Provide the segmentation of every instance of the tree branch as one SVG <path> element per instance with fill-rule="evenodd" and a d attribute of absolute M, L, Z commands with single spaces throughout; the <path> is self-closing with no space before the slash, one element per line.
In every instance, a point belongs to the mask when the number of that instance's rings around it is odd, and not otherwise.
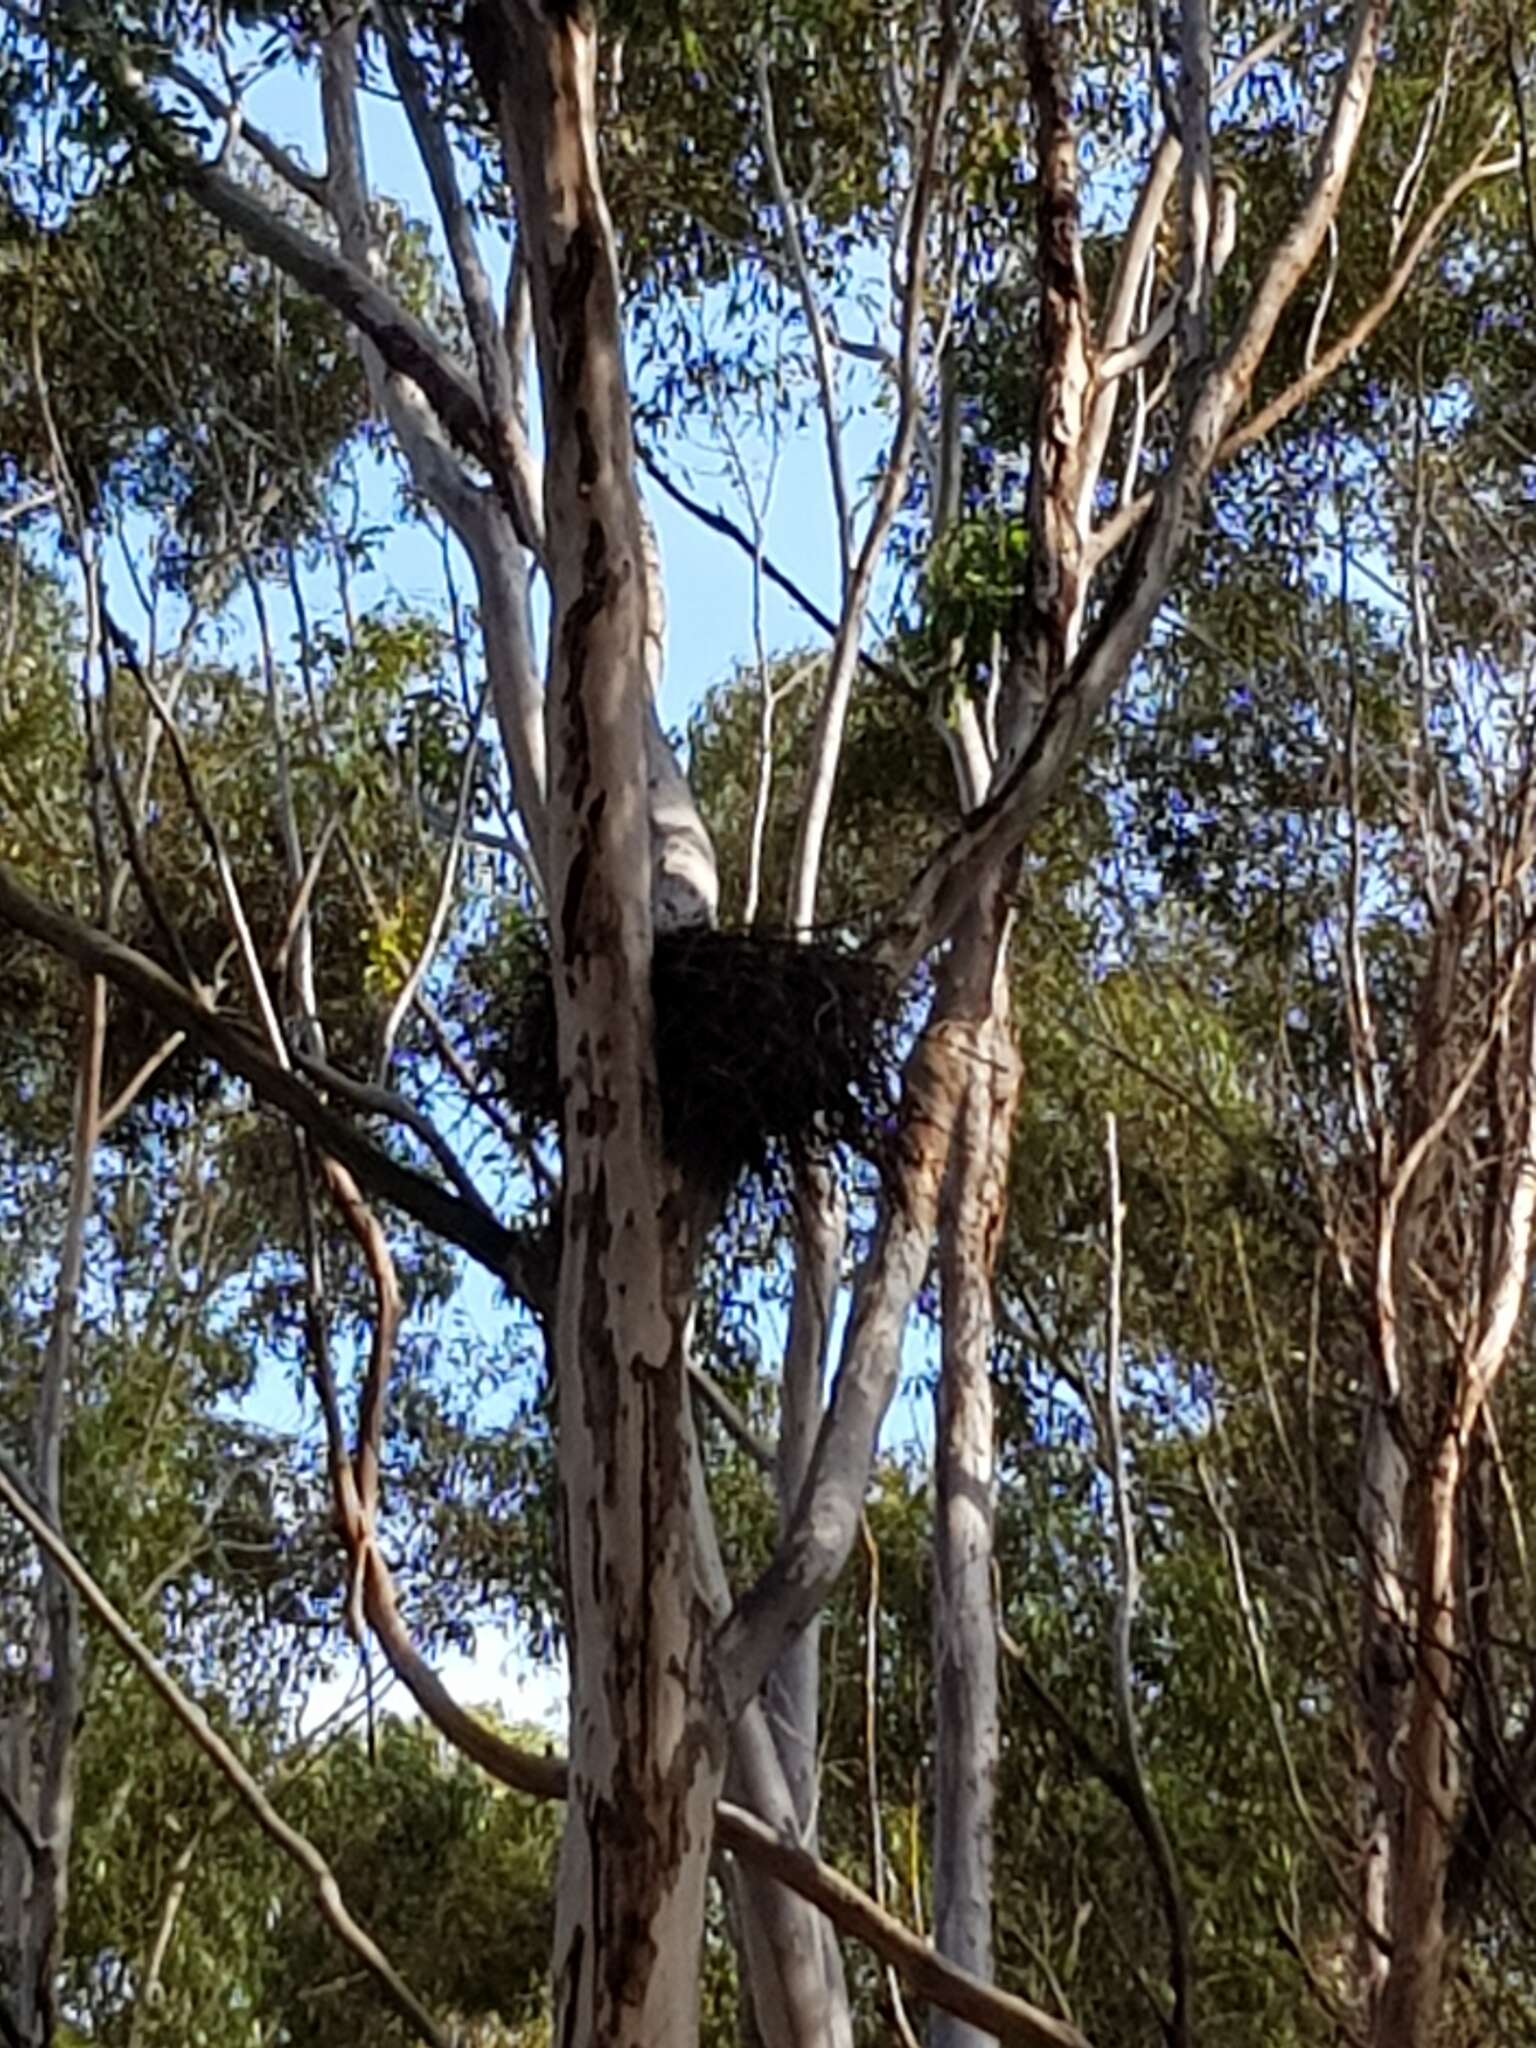
<path fill-rule="evenodd" d="M 420 69 L 410 51 L 408 28 L 396 5 L 383 8 L 382 18 L 389 65 L 436 202 L 478 366 L 482 394 L 504 493 L 516 502 L 520 537 L 526 534 L 537 555 L 542 547 L 541 486 L 536 463 L 521 424 L 511 357 L 459 184 L 451 150 L 441 124 L 428 106 Z"/>
<path fill-rule="evenodd" d="M 214 1011 L 204 998 L 186 989 L 150 960 L 96 928 L 46 904 L 22 884 L 10 867 L 0 862 L 0 918 L 87 970 L 99 973 L 170 1026 L 179 1029 L 228 1070 L 243 1078 L 263 1102 L 287 1115 L 352 1170 L 373 1195 L 404 1211 L 439 1237 L 458 1246 L 512 1288 L 539 1315 L 547 1314 L 552 1292 L 543 1250 L 389 1155 L 324 1104 L 297 1073 L 283 1070 L 265 1053 L 251 1028 L 235 1017 Z"/>
<path fill-rule="evenodd" d="M 928 314 L 929 230 L 945 138 L 969 44 L 947 20 L 940 36 L 938 69 L 915 160 L 906 206 L 905 269 L 900 292 L 896 422 L 891 447 L 851 574 L 845 574 L 842 608 L 813 731 L 791 865 L 789 914 L 791 926 L 800 932 L 812 928 L 824 847 L 862 634 L 881 556 L 906 491 L 921 418 L 923 401 L 922 344 Z"/>
<path fill-rule="evenodd" d="M 1269 433 L 1313 397 L 1370 340 L 1397 305 L 1417 269 L 1456 204 L 1475 184 L 1511 173 L 1519 167 L 1519 153 L 1489 161 L 1487 148 L 1447 186 L 1377 297 L 1344 334 L 1271 401 L 1224 439 L 1217 458 L 1224 462 Z"/>
<path fill-rule="evenodd" d="M 1350 45 L 1306 198 L 1276 248 L 1232 343 L 1202 377 L 1185 414 L 1168 467 L 1148 505 L 1135 546 L 1094 630 L 1049 699 L 1023 753 L 989 799 L 931 858 L 877 947 L 878 957 L 901 977 L 953 928 L 989 873 L 1016 850 L 1060 787 L 1102 711 L 1123 682 L 1166 595 L 1173 569 L 1230 425 L 1246 398 L 1281 314 L 1307 272 L 1339 206 L 1367 111 L 1388 0 L 1357 0 Z"/>
<path fill-rule="evenodd" d="M 724 512 L 690 495 L 643 446 L 636 448 L 640 464 L 665 494 L 704 526 L 732 542 L 756 563 L 760 555 L 752 536 Z M 766 554 L 760 556 L 762 575 L 782 591 L 814 623 L 835 639 L 839 622 L 819 604 Z M 908 678 L 876 654 L 860 648 L 859 663 L 880 680 L 910 696 L 919 695 Z"/>
<path fill-rule="evenodd" d="M 143 89 L 142 80 L 121 51 L 115 51 L 117 105 L 144 147 L 195 201 L 238 236 L 245 245 L 330 306 L 377 349 L 386 368 L 416 385 L 453 443 L 501 481 L 496 445 L 479 392 L 442 340 L 406 310 L 364 269 L 287 221 L 230 178 L 184 149 Z M 532 545 L 512 492 L 503 484 L 508 513 L 523 546 Z"/>
<path fill-rule="evenodd" d="M 239 101 L 225 101 L 190 69 L 169 59 L 157 64 L 157 74 L 196 101 L 210 118 L 227 124 L 232 140 L 242 141 L 261 158 L 290 188 L 322 210 L 325 203 L 325 180 L 302 165 L 292 154 L 261 129 L 249 122 Z"/>
<path fill-rule="evenodd" d="M 1101 1456 L 1110 1480 L 1116 1544 L 1117 1586 L 1112 1641 L 1113 1683 L 1130 1808 L 1151 1860 L 1167 1923 L 1172 2010 L 1164 2026 L 1171 2048 L 1189 2048 L 1193 2038 L 1192 1994 L 1194 1963 L 1188 1910 L 1172 1844 L 1144 1767 L 1134 1689 L 1133 1632 L 1140 1603 L 1141 1573 L 1121 1414 L 1123 1235 L 1124 1218 L 1116 1121 L 1112 1112 L 1106 1117 L 1110 1259 Z"/>

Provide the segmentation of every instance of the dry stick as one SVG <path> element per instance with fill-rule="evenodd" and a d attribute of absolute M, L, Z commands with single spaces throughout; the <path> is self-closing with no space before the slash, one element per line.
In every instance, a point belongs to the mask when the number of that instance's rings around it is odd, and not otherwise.
<path fill-rule="evenodd" d="M 929 231 L 934 200 L 942 178 L 941 158 L 963 66 L 970 50 L 967 38 L 957 42 L 947 27 L 939 40 L 937 72 L 922 133 L 912 148 L 912 168 L 897 235 L 905 268 L 899 289 L 899 344 L 896 373 L 896 419 L 890 449 L 855 558 L 844 552 L 841 608 L 814 725 L 793 850 L 789 891 L 789 922 L 801 934 L 813 927 L 824 847 L 862 638 L 880 560 L 904 496 L 916 448 L 926 392 L 921 352 L 928 308 Z M 766 67 L 760 67 L 759 78 L 766 85 Z M 771 135 L 765 126 L 765 146 L 771 146 Z"/>
<path fill-rule="evenodd" d="M 756 48 L 754 79 L 760 115 L 764 158 L 774 199 L 780 214 L 786 251 L 798 291 L 812 349 L 826 447 L 829 478 L 834 507 L 843 599 L 846 604 L 853 568 L 853 516 L 847 480 L 830 339 L 801 235 L 799 205 L 789 189 L 779 145 L 767 51 L 761 40 Z"/>
<path fill-rule="evenodd" d="M 469 724 L 453 818 L 426 933 L 391 1007 L 380 1034 L 379 1082 L 385 1082 L 400 1028 L 438 953 L 449 916 L 473 797 L 479 758 L 480 731 L 490 687 L 484 685 Z"/>
<path fill-rule="evenodd" d="M 7 1459 L 0 1453 L 0 1502 L 29 1534 L 208 1759 L 233 1788 L 269 1839 L 310 1878 L 322 1917 L 383 1990 L 393 2006 L 431 2048 L 450 2048 L 450 2041 L 371 1937 L 351 1918 L 333 1872 L 317 1848 L 279 1814 L 246 1766 L 122 1615 L 77 1555 L 28 1499 Z"/>
<path fill-rule="evenodd" d="M 1106 1117 L 1110 1261 L 1103 1413 L 1103 1450 L 1112 1489 L 1119 1583 L 1113 1634 L 1113 1657 L 1116 1704 L 1128 1787 L 1153 1866 L 1167 1922 L 1172 2011 L 1163 2024 L 1171 2048 L 1186 2048 L 1193 2039 L 1191 1997 L 1194 1969 L 1188 1913 L 1171 1841 L 1149 1785 L 1142 1756 L 1133 1687 L 1132 1635 L 1140 1598 L 1141 1583 L 1136 1534 L 1121 1420 L 1121 1362 L 1124 1204 L 1122 1198 L 1116 1118 L 1111 1111 Z"/>
<path fill-rule="evenodd" d="M 110 1104 L 102 1110 L 98 1125 L 98 1136 L 105 1137 L 130 1110 L 155 1074 L 185 1043 L 186 1034 L 178 1030 L 170 1033 L 143 1061 Z"/>
<path fill-rule="evenodd" d="M 731 542 L 754 560 L 757 552 L 753 537 L 727 514 L 690 495 L 641 444 L 636 451 L 639 464 L 665 494 L 701 524 Z M 762 576 L 781 590 L 803 614 L 833 638 L 838 632 L 837 620 L 818 603 L 764 551 L 761 558 Z M 918 695 L 909 679 L 879 656 L 860 647 L 859 663 L 872 675 L 910 697 Z"/>
<path fill-rule="evenodd" d="M 1274 1737 L 1290 1801 L 1345 1910 L 1374 1946 L 1386 1953 L 1387 1945 L 1381 1932 L 1364 1917 L 1302 1785 L 1271 1676 L 1261 1625 L 1248 1583 L 1239 1536 L 1224 1507 L 1203 1455 L 1196 1453 L 1195 1468 L 1200 1487 L 1223 1544 L 1247 1648 Z"/>
<path fill-rule="evenodd" d="M 275 1062 L 287 1069 L 291 1062 L 262 968 L 237 881 L 217 827 L 204 802 L 179 727 L 172 712 L 141 663 L 131 638 L 103 607 L 103 620 L 108 638 L 117 649 L 164 731 L 190 808 L 214 867 L 226 913 L 235 934 L 247 982 Z"/>
<path fill-rule="evenodd" d="M 749 1419 L 709 1372 L 690 1359 L 687 1369 L 690 1387 L 699 1404 L 719 1423 L 759 1470 L 772 1474 L 776 1465 L 775 1449 L 754 1430 Z"/>

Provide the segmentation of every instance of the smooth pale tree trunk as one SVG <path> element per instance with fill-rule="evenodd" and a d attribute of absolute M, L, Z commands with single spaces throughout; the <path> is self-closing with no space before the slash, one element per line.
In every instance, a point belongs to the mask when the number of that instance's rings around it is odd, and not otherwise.
<path fill-rule="evenodd" d="M 722 1788 L 725 1729 L 710 1687 L 711 1616 L 696 1548 L 695 1458 L 686 1380 L 686 1328 L 695 1249 L 687 1192 L 662 1155 L 651 1005 L 652 871 L 648 793 L 647 550 L 635 480 L 613 241 L 595 164 L 595 34 L 589 12 L 516 0 L 483 0 L 469 24 L 477 73 L 502 126 L 529 270 L 544 406 L 546 548 L 554 603 L 548 702 L 550 910 L 564 1109 L 562 1239 L 555 1333 L 559 1465 L 572 1690 L 568 1806 L 555 1905 L 556 2040 L 576 2048 L 688 2048 L 697 2039 L 700 1953 L 715 1804 Z"/>
<path fill-rule="evenodd" d="M 936 1513 L 934 1547 L 935 1760 L 934 1937 L 939 1954 L 986 1979 L 993 1971 L 993 1856 L 999 1721 L 994 1569 L 994 1409 L 991 1378 L 994 1274 L 1006 1217 L 1007 1182 L 1020 1069 L 1009 1031 L 1006 913 L 996 895 L 973 914 L 955 940 L 968 956 L 971 1017 L 947 1042 L 946 1051 L 961 1067 L 956 1121 L 941 1204 L 938 1255 L 942 1320 L 940 1373 L 936 1394 Z M 951 2014 L 935 2012 L 928 2031 L 933 2048 L 984 2048 L 992 2037 Z"/>
<path fill-rule="evenodd" d="M 733 1864 L 733 1890 L 742 1951 L 758 2038 L 766 2048 L 852 2048 L 852 2024 L 840 1948 L 826 1917 L 762 1873 Z M 846 1233 L 845 1208 L 832 1173 L 817 1166 L 802 1178 L 798 1202 L 797 1263 L 785 1353 L 776 1473 L 781 1528 L 787 1522 L 804 1483 L 824 1409 L 824 1376 Z M 768 1759 L 753 1754 L 754 1730 L 738 1726 L 728 1783 L 736 1797 L 814 1852 L 817 1845 L 820 1621 L 814 1618 L 783 1652 L 765 1684 L 761 1722 L 782 1783 L 774 1789 Z"/>
<path fill-rule="evenodd" d="M 1456 1597 L 1457 1501 L 1463 1466 L 1462 1447 L 1454 1427 L 1443 1436 L 1425 1481 L 1418 1516 L 1416 1666 L 1411 1708 L 1401 1750 L 1401 1777 L 1405 1793 L 1391 1932 L 1392 1949 L 1379 2000 L 1372 2038 L 1375 2048 L 1429 2048 L 1438 2033 L 1447 1950 L 1446 1883 L 1456 1824 L 1460 1783 L 1459 1731 L 1455 1719 L 1458 1690 Z"/>
<path fill-rule="evenodd" d="M 0 1907 L 0 1999 L 8 2048 L 50 2048 L 58 2023 L 57 1991 L 65 1944 L 78 1746 L 84 1691 L 84 1646 L 77 1598 L 63 1574 L 46 1558 L 40 1560 L 22 1704 L 9 1724 L 0 1721 L 0 1789 L 7 1795 L 0 1830 L 11 1838 L 0 1872 L 9 1890 Z M 105 984 L 93 975 L 83 985 L 80 1053 L 77 1070 L 69 1195 L 51 1324 L 33 1412 L 32 1480 L 38 1507 L 56 1528 L 63 1522 L 63 1460 L 70 1408 L 87 1224 L 92 1205 L 107 1013 Z"/>
<path fill-rule="evenodd" d="M 1362 1790 L 1361 1927 L 1356 1937 L 1361 2006 L 1373 2026 L 1380 2008 L 1388 1967 L 1388 1939 L 1393 1918 L 1394 1873 L 1401 1818 L 1399 1755 L 1412 1658 L 1405 1586 L 1408 1467 L 1393 1407 L 1381 1398 L 1373 1398 L 1367 1411 L 1359 1478 L 1357 1521 L 1361 1533 L 1360 1682 L 1367 1774 Z"/>

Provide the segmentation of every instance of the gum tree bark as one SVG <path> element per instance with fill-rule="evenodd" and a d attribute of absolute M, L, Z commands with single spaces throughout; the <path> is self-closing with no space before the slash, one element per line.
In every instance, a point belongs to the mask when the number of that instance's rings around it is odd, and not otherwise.
<path fill-rule="evenodd" d="M 684 2048 L 697 2037 L 700 1938 L 725 1742 L 708 1670 L 710 1619 L 694 1552 L 694 1472 L 684 1345 L 694 1247 L 686 1193 L 662 1155 L 650 988 L 652 870 L 647 788 L 649 582 L 645 528 L 637 494 L 613 241 L 596 165 L 595 30 L 587 10 L 495 0 L 472 15 L 475 67 L 502 129 L 528 265 L 544 412 L 546 554 L 554 607 L 547 701 L 551 934 L 564 1105 L 562 1239 L 555 1336 L 561 1518 L 571 1651 L 571 1732 L 567 1815 L 555 1911 L 556 2039 L 615 2048 Z"/>

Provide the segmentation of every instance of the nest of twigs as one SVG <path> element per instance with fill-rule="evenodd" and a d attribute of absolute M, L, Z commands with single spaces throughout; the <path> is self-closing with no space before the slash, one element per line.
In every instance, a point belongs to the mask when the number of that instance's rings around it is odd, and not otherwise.
<path fill-rule="evenodd" d="M 726 1191 L 745 1174 L 774 1180 L 828 1147 L 846 1147 L 879 1163 L 891 1124 L 894 1099 L 897 992 L 888 974 L 867 956 L 834 943 L 752 931 L 691 930 L 657 935 L 651 969 L 664 1142 L 668 1155 L 694 1184 Z M 560 1100 L 554 998 L 547 949 L 530 950 L 517 988 L 492 1022 L 511 1099 L 522 1114 L 541 1125 L 559 1122 Z"/>

